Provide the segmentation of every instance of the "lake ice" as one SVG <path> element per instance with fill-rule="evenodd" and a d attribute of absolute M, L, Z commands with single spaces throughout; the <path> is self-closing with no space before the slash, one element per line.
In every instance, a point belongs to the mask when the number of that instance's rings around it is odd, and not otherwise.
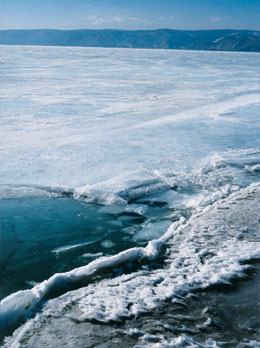
<path fill-rule="evenodd" d="M 51 47 L 0 46 L 0 195 L 1 241 L 0 249 L 1 285 L 0 328 L 7 330 L 19 320 L 35 312 L 37 306 L 52 298 L 55 305 L 59 306 L 59 295 L 64 294 L 67 302 L 80 295 L 82 316 L 104 321 L 141 313 L 176 295 L 181 285 L 188 292 L 196 287 L 224 281 L 243 271 L 239 261 L 259 257 L 258 224 L 252 221 L 245 241 L 241 240 L 245 222 L 241 217 L 230 234 L 226 229 L 228 225 L 216 218 L 216 236 L 208 235 L 213 241 L 213 246 L 193 223 L 206 227 L 203 217 L 209 209 L 222 210 L 223 199 L 227 199 L 230 219 L 234 220 L 232 202 L 243 198 L 253 220 L 259 218 L 259 211 L 250 204 L 250 196 L 259 196 L 260 150 L 259 72 L 259 53 L 249 53 Z M 191 280 L 185 283 L 170 281 L 174 276 L 169 274 L 161 260 L 166 247 L 166 260 L 174 271 L 178 261 L 187 262 L 187 268 L 180 264 L 181 277 L 185 275 Z M 179 235 L 183 228 L 186 232 L 185 238 L 177 242 L 177 251 L 167 246 L 176 230 Z M 163 279 L 163 295 L 157 296 L 151 284 L 158 278 Z M 123 296 L 109 290 L 109 282 L 120 282 L 121 278 L 127 285 L 118 290 Z M 197 257 L 213 254 L 202 265 L 197 264 Z M 190 278 L 189 271 L 197 266 L 198 278 Z M 92 284 L 97 272 L 102 273 L 100 283 Z M 229 245 L 223 246 L 221 239 L 227 232 Z M 136 283 L 129 280 L 135 271 L 138 275 Z M 140 295 L 143 291 L 149 301 L 145 302 Z M 187 260 L 183 261 L 182 251 L 187 251 Z M 118 300 L 117 307 L 113 308 L 114 295 Z M 156 269 L 145 269 L 147 262 Z M 141 300 L 130 306 L 134 297 Z M 94 300 L 92 295 L 93 287 L 97 287 Z M 107 297 L 106 304 L 99 300 Z M 61 278 L 56 274 L 65 272 Z"/>

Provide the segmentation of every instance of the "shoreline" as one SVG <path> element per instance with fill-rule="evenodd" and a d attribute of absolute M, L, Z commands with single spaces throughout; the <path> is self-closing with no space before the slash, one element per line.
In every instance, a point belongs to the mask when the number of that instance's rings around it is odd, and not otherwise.
<path fill-rule="evenodd" d="M 158 342 L 158 337 L 163 338 L 168 342 L 181 337 L 185 340 L 191 339 L 197 344 L 204 344 L 210 339 L 217 342 L 221 342 L 221 347 L 248 347 L 260 342 L 260 259 L 249 261 L 250 266 L 244 278 L 235 278 L 230 285 L 218 285 L 202 290 L 198 290 L 173 303 L 165 303 L 154 312 L 142 315 L 136 318 L 117 323 L 100 324 L 93 321 L 80 322 L 73 318 L 72 307 L 70 313 L 60 317 L 50 316 L 49 321 L 34 335 L 24 339 L 27 348 L 32 348 L 37 346 L 46 347 L 51 346 L 53 338 L 57 348 L 66 346 L 73 336 L 73 346 L 80 348 L 89 348 L 93 347 L 102 348 L 114 348 L 121 346 L 127 348 L 149 344 L 149 347 Z M 2 347 L 8 347 L 8 342 Z M 67 332 L 62 329 L 68 327 Z"/>
<path fill-rule="evenodd" d="M 259 198 L 259 187 L 255 185 L 234 193 L 227 198 L 215 203 L 189 219 L 186 224 L 168 230 L 169 236 L 162 236 L 165 241 L 175 231 L 174 236 L 168 247 L 170 268 L 166 267 L 161 270 L 145 270 L 127 275 L 105 280 L 67 293 L 44 303 L 42 308 L 35 306 L 34 317 L 15 331 L 12 337 L 7 338 L 4 347 L 9 348 L 24 346 L 34 348 L 39 344 L 43 347 L 51 346 L 62 347 L 70 342 L 69 347 L 85 348 L 98 347 L 114 347 L 119 344 L 127 348 L 142 344 L 160 343 L 160 347 L 168 347 L 172 340 L 195 344 L 199 347 L 206 341 L 207 346 L 222 347 L 245 347 L 254 342 L 260 344 L 259 320 L 260 306 L 259 286 L 260 282 L 260 261 L 257 249 L 259 226 L 258 210 Z M 30 293 L 38 298 L 34 287 Z M 180 251 L 179 257 L 173 253 Z M 44 296 L 39 288 L 39 296 Z M 218 248 L 213 248 L 217 242 Z M 58 284 L 62 285 L 59 278 Z"/>

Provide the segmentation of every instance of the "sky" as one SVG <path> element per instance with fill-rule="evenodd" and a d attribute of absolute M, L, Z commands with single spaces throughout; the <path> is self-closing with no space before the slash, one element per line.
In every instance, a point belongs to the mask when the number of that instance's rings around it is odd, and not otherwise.
<path fill-rule="evenodd" d="M 0 0 L 0 30 L 9 29 L 39 29 L 43 28 L 64 29 L 88 29 L 92 28 L 97 29 L 158 29 L 162 28 L 179 29 L 243 29 L 260 30 L 260 0 Z"/>

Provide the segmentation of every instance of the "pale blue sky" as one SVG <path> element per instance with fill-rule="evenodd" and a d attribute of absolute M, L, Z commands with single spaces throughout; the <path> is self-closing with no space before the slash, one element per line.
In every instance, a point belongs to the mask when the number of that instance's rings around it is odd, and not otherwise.
<path fill-rule="evenodd" d="M 142 29 L 170 28 L 175 29 L 222 29 L 226 28 L 235 29 L 247 29 L 260 30 L 260 0 L 12 0 L 0 0 L 0 29 L 20 29 L 45 28 L 68 29 L 95 28 Z"/>

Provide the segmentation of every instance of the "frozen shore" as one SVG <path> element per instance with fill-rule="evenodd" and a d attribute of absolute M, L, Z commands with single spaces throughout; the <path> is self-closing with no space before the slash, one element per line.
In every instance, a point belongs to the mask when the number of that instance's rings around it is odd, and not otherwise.
<path fill-rule="evenodd" d="M 236 346 L 241 343 L 241 347 L 256 346 L 259 339 L 257 318 L 259 311 L 259 263 L 255 263 L 254 268 L 247 263 L 260 258 L 259 237 L 259 224 L 260 184 L 253 184 L 248 187 L 232 194 L 228 198 L 221 200 L 194 216 L 186 223 L 173 230 L 169 229 L 161 239 L 168 240 L 165 263 L 161 268 L 148 271 L 141 270 L 128 275 L 122 275 L 112 279 L 104 279 L 46 302 L 42 309 L 32 319 L 15 331 L 13 337 L 7 339 L 4 348 L 16 348 L 20 347 L 35 348 L 36 341 L 39 347 L 62 347 L 66 344 L 70 347 L 113 347 L 124 341 L 124 346 L 147 345 L 158 343 L 163 347 L 180 345 L 189 347 L 193 338 L 207 347 L 221 345 L 212 341 L 224 342 L 227 347 Z M 238 278 L 245 278 L 247 274 L 251 274 L 249 279 L 237 282 Z M 208 338 L 214 339 L 205 343 Z M 226 291 L 225 285 L 231 290 Z M 193 337 L 180 336 L 184 334 Z M 176 345 L 171 345 L 171 341 Z"/>

